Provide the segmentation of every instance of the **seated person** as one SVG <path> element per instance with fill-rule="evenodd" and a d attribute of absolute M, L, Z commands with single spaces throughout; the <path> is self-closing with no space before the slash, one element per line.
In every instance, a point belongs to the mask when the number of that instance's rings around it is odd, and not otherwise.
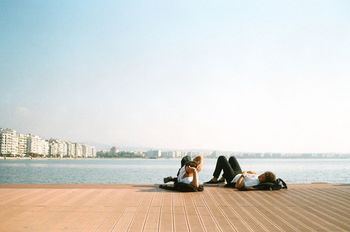
<path fill-rule="evenodd" d="M 231 156 L 228 161 L 225 156 L 220 156 L 217 161 L 215 169 L 213 174 L 213 178 L 209 181 L 203 184 L 215 184 L 226 181 L 227 183 L 224 187 L 235 187 L 240 190 L 247 189 L 254 189 L 252 187 L 261 183 L 270 182 L 275 182 L 276 178 L 275 174 L 269 171 L 262 173 L 264 174 L 258 175 L 252 171 L 248 171 L 242 172 L 241 168 L 236 158 L 233 156 Z M 222 178 L 218 179 L 220 175 L 221 171 L 223 172 Z"/>

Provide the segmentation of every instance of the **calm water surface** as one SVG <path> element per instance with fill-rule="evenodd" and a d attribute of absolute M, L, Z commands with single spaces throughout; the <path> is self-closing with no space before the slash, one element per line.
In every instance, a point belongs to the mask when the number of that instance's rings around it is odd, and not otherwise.
<path fill-rule="evenodd" d="M 0 160 L 0 183 L 78 183 L 131 184 L 148 184 L 161 183 L 164 176 L 176 175 L 179 166 L 180 159 L 102 159 L 80 160 L 8 160 Z M 274 172 L 288 183 L 307 183 L 318 182 L 341 183 L 350 183 L 350 159 L 238 159 L 243 170 L 253 170 L 259 172 L 270 170 Z M 210 179 L 215 166 L 216 159 L 205 159 L 204 168 L 200 175 L 201 182 L 206 181 Z"/>

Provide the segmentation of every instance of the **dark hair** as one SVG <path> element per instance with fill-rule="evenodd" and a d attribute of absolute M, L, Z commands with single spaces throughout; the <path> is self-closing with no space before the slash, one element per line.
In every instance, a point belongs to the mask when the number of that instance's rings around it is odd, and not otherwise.
<path fill-rule="evenodd" d="M 186 163 L 186 166 L 195 167 L 196 169 L 198 164 L 194 161 L 190 161 Z"/>
<path fill-rule="evenodd" d="M 269 171 L 267 171 L 264 173 L 265 177 L 265 182 L 275 182 L 276 178 L 276 176 L 273 172 Z"/>

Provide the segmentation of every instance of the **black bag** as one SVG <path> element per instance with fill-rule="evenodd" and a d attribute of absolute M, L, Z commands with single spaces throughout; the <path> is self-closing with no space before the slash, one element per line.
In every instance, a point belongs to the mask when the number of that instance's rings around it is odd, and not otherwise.
<path fill-rule="evenodd" d="M 252 187 L 253 188 L 256 190 L 270 190 L 270 191 L 274 190 L 287 189 L 287 185 L 282 179 L 278 178 L 277 178 L 275 182 L 269 182 L 261 183 Z"/>
<path fill-rule="evenodd" d="M 200 192 L 204 190 L 204 189 L 203 185 L 199 185 L 199 187 L 197 188 L 193 186 L 191 185 L 193 184 L 188 184 L 180 182 L 175 182 L 173 186 L 171 185 L 160 185 L 159 188 L 160 188 L 173 191 L 184 192 Z"/>

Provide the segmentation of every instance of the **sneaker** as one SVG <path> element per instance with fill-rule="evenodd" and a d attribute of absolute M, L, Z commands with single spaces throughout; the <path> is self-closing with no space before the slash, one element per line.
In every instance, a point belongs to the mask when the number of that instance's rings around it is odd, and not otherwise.
<path fill-rule="evenodd" d="M 173 177 L 171 176 L 167 176 L 169 177 L 165 177 L 163 180 L 164 183 L 169 183 L 167 182 L 173 181 Z"/>

